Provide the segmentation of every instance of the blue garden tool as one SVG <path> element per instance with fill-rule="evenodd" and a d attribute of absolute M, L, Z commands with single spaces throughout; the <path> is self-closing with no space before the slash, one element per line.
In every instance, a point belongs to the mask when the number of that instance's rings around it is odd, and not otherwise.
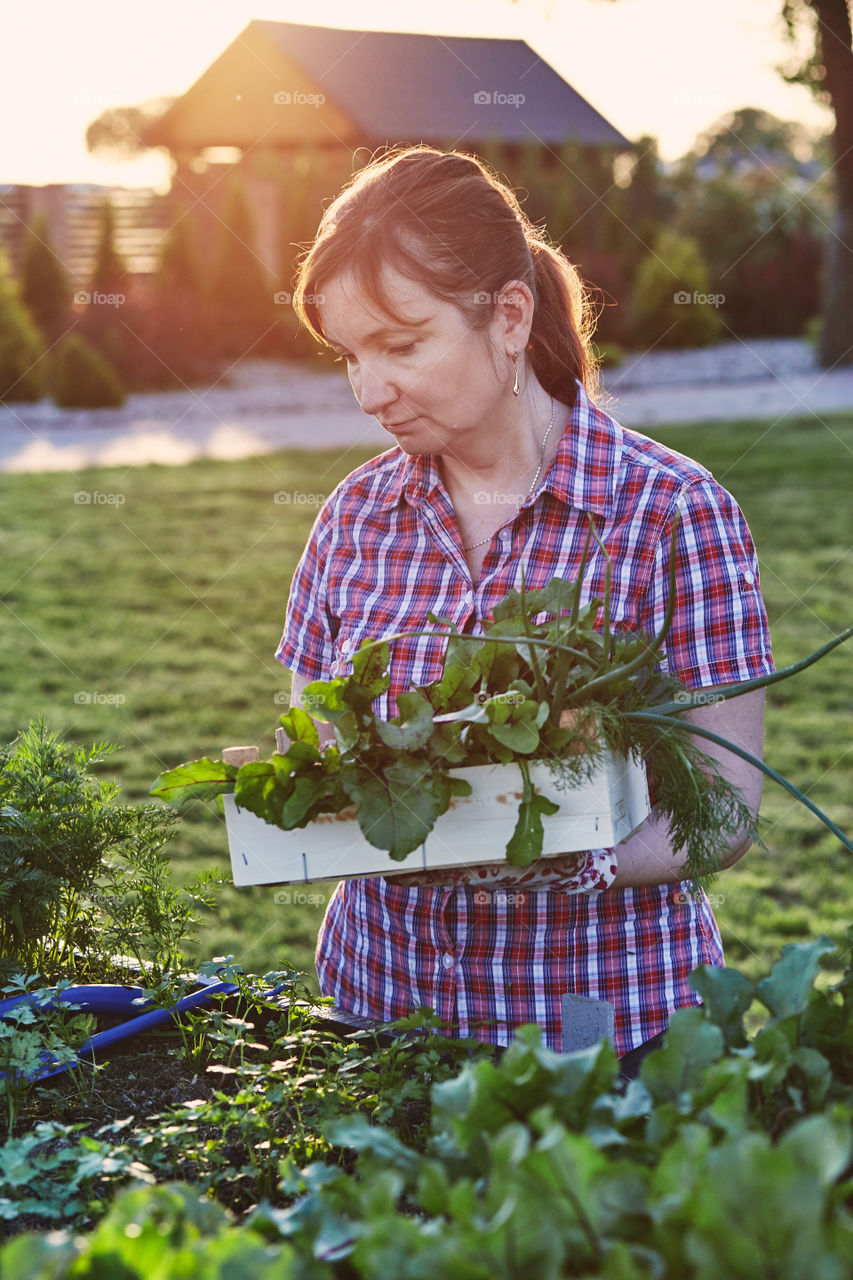
<path fill-rule="evenodd" d="M 145 993 L 143 988 L 105 985 L 85 985 L 69 987 L 37 1003 L 39 1008 L 65 1004 L 85 1012 L 118 1016 L 124 1015 L 128 1020 L 117 1026 L 96 1034 L 88 1039 L 77 1052 L 78 1061 L 94 1058 L 101 1052 L 124 1040 L 149 1031 L 173 1019 L 177 1021 L 184 1012 L 209 1004 L 217 995 L 231 995 L 240 989 L 236 983 L 215 982 L 182 998 L 169 1007 L 153 1007 L 153 1001 L 135 1002 L 144 1000 Z M 32 1083 L 67 1072 L 75 1064 L 57 1064 L 50 1054 L 44 1053 L 41 1066 L 26 1076 Z M 0 1018 L 6 1017 L 13 1008 L 25 1002 L 34 1003 L 32 995 L 26 993 L 0 1001 Z M 262 998 L 272 998 L 290 984 L 286 980 L 265 993 Z"/>

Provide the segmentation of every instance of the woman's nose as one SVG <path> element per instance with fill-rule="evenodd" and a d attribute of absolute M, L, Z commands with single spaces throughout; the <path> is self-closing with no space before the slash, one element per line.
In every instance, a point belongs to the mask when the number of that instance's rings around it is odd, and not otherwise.
<path fill-rule="evenodd" d="M 354 392 L 363 412 L 373 416 L 378 416 L 398 398 L 398 392 L 382 375 L 380 371 L 362 363 L 355 372 L 352 382 Z"/>

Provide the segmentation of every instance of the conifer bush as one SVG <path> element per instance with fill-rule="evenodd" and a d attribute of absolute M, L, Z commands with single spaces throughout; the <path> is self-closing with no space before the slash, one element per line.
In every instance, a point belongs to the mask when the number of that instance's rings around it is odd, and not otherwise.
<path fill-rule="evenodd" d="M 53 398 L 58 406 L 72 408 L 120 407 L 125 402 L 125 389 L 117 373 L 105 358 L 85 339 L 76 335 L 71 335 L 63 341 L 59 350 L 53 380 Z"/>
<path fill-rule="evenodd" d="M 60 335 L 63 327 L 70 320 L 72 292 L 69 276 L 52 240 L 49 220 L 45 214 L 40 214 L 28 229 L 24 247 L 21 269 L 21 287 L 22 299 L 39 329 L 49 341 Z"/>
<path fill-rule="evenodd" d="M 17 285 L 12 278 L 5 259 L 0 254 L 0 402 L 35 401 L 41 398 L 43 385 L 43 343 L 38 330 L 21 299 Z"/>

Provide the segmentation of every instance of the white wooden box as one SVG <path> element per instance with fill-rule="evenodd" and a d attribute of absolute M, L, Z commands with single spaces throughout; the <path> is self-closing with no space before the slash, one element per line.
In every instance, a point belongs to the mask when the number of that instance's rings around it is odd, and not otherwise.
<path fill-rule="evenodd" d="M 305 827 L 285 832 L 236 805 L 233 794 L 223 796 L 234 883 L 238 886 L 358 878 L 370 875 L 384 876 L 501 860 L 517 822 L 523 783 L 517 763 L 456 768 L 451 772 L 472 782 L 472 796 L 452 797 L 450 809 L 440 816 L 424 844 L 401 861 L 394 861 L 386 851 L 375 848 L 364 838 L 352 805 L 338 814 L 323 814 Z M 560 805 L 559 813 L 543 819 L 543 856 L 614 846 L 626 838 L 649 815 L 650 807 L 644 766 L 604 753 L 589 781 L 574 789 L 558 790 L 546 761 L 530 761 L 530 776 L 538 791 Z"/>

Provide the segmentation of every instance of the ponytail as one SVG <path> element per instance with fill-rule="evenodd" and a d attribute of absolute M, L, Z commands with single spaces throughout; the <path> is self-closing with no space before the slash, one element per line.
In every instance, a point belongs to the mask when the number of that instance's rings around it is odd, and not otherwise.
<path fill-rule="evenodd" d="M 558 250 L 536 236 L 528 242 L 534 267 L 536 303 L 528 346 L 532 369 L 543 388 L 561 402 L 573 407 L 579 382 L 594 400 L 598 392 L 598 368 L 592 341 L 596 317 L 587 291 L 576 269 Z"/>

